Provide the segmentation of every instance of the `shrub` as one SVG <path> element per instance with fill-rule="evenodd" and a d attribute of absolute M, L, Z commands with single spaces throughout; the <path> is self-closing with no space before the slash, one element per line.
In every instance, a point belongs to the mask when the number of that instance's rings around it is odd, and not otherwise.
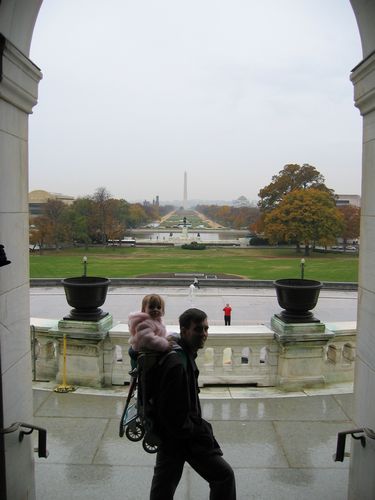
<path fill-rule="evenodd" d="M 198 243 L 195 241 L 194 241 L 189 244 L 185 244 L 181 246 L 182 249 L 193 250 L 205 250 L 206 248 L 207 247 L 203 244 Z"/>
<path fill-rule="evenodd" d="M 268 239 L 263 238 L 259 237 L 252 237 L 250 240 L 250 246 L 268 246 L 269 244 L 269 243 Z"/>

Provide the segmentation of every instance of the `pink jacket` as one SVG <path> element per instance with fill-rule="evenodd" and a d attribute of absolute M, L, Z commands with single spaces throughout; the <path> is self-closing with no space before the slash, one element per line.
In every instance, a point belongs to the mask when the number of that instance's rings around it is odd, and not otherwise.
<path fill-rule="evenodd" d="M 169 347 L 169 343 L 166 338 L 167 332 L 165 327 L 160 319 L 156 320 L 152 319 L 147 313 L 141 312 L 136 312 L 129 315 L 128 323 L 130 334 L 129 342 L 135 351 L 147 350 L 166 351 Z"/>

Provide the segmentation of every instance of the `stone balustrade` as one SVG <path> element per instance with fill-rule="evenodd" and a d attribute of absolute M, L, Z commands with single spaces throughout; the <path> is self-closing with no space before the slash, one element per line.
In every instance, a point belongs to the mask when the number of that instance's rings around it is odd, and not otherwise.
<path fill-rule="evenodd" d="M 200 351 L 197 358 L 201 384 L 229 385 L 242 384 L 258 386 L 279 387 L 287 390 L 343 382 L 353 381 L 356 340 L 356 322 L 338 322 L 324 325 L 320 324 L 319 331 L 306 331 L 306 325 L 298 324 L 287 327 L 285 332 L 281 332 L 273 325 L 272 330 L 264 325 L 238 326 L 211 326 L 205 348 Z M 31 326 L 34 379 L 55 381 L 61 384 L 63 361 L 63 337 L 66 336 L 66 383 L 95 387 L 109 387 L 129 382 L 130 359 L 127 352 L 129 332 L 126 324 L 111 325 L 111 321 L 107 319 L 104 327 L 88 330 L 87 326 L 77 333 L 74 328 L 67 329 L 65 323 L 61 326 L 62 321 L 37 318 L 31 318 Z M 178 332 L 178 325 L 171 325 L 166 328 L 171 332 Z"/>

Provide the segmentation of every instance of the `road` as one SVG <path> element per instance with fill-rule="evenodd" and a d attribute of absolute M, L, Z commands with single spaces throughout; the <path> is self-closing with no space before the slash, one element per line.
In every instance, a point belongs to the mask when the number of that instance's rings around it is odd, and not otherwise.
<path fill-rule="evenodd" d="M 164 320 L 166 324 L 175 325 L 179 314 L 189 307 L 197 307 L 206 311 L 211 325 L 223 324 L 223 306 L 229 302 L 233 309 L 232 314 L 232 325 L 269 324 L 273 314 L 278 313 L 281 309 L 277 302 L 275 290 L 251 288 L 247 289 L 231 288 L 204 288 L 196 291 L 194 297 L 190 297 L 188 288 L 178 287 L 110 287 L 105 304 L 101 308 L 111 313 L 115 323 L 127 321 L 128 314 L 133 311 L 139 310 L 142 297 L 148 293 L 158 293 L 163 296 L 166 302 L 166 312 Z M 355 321 L 357 312 L 357 291 L 342 291 L 322 290 L 318 302 L 313 314 L 323 322 Z M 63 287 L 36 287 L 30 289 L 30 317 L 60 319 L 69 312 L 71 308 L 66 301 Z"/>

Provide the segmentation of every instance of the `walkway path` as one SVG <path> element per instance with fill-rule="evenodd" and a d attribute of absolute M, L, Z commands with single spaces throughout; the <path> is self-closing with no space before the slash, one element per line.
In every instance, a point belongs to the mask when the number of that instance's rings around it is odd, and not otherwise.
<path fill-rule="evenodd" d="M 336 436 L 339 431 L 353 428 L 351 386 L 336 387 L 335 394 L 317 390 L 291 394 L 287 397 L 274 389 L 238 388 L 204 388 L 201 395 L 203 414 L 213 425 L 215 433 L 222 446 L 225 458 L 233 465 L 236 475 L 239 500 L 342 500 L 346 498 L 349 460 L 334 463 L 332 456 L 336 448 Z M 124 390 L 102 392 L 82 389 L 75 393 L 62 394 L 44 390 L 37 384 L 34 394 L 35 424 L 47 428 L 49 459 L 36 459 L 37 500 L 146 500 L 148 495 L 155 456 L 145 453 L 140 445 L 118 437 L 118 424 L 124 402 Z M 187 466 L 174 500 L 208 500 L 207 484 Z"/>
<path fill-rule="evenodd" d="M 193 212 L 204 224 L 206 228 L 211 229 L 228 229 L 210 219 L 203 214 L 195 210 L 190 209 L 186 211 L 186 216 L 189 221 L 189 215 Z M 181 219 L 184 217 L 185 213 L 176 209 L 162 217 L 160 221 L 160 226 L 163 226 L 166 221 L 171 218 L 178 214 Z"/>
<path fill-rule="evenodd" d="M 166 307 L 165 324 L 176 324 L 178 316 L 186 309 L 192 306 L 200 308 L 206 311 L 212 325 L 223 324 L 223 308 L 226 303 L 230 303 L 233 309 L 232 324 L 269 324 L 271 316 L 280 311 L 274 289 L 204 288 L 197 290 L 191 299 L 188 287 L 111 287 L 103 308 L 112 314 L 115 322 L 126 322 L 129 312 L 139 309 L 142 297 L 148 293 L 159 293 L 166 299 Z M 357 291 L 337 291 L 323 290 L 320 294 L 319 301 L 314 311 L 315 316 L 324 322 L 349 321 L 355 321 L 357 312 Z M 37 287 L 30 290 L 31 317 L 51 318 L 60 319 L 70 310 L 65 298 L 63 287 L 50 288 Z"/>

